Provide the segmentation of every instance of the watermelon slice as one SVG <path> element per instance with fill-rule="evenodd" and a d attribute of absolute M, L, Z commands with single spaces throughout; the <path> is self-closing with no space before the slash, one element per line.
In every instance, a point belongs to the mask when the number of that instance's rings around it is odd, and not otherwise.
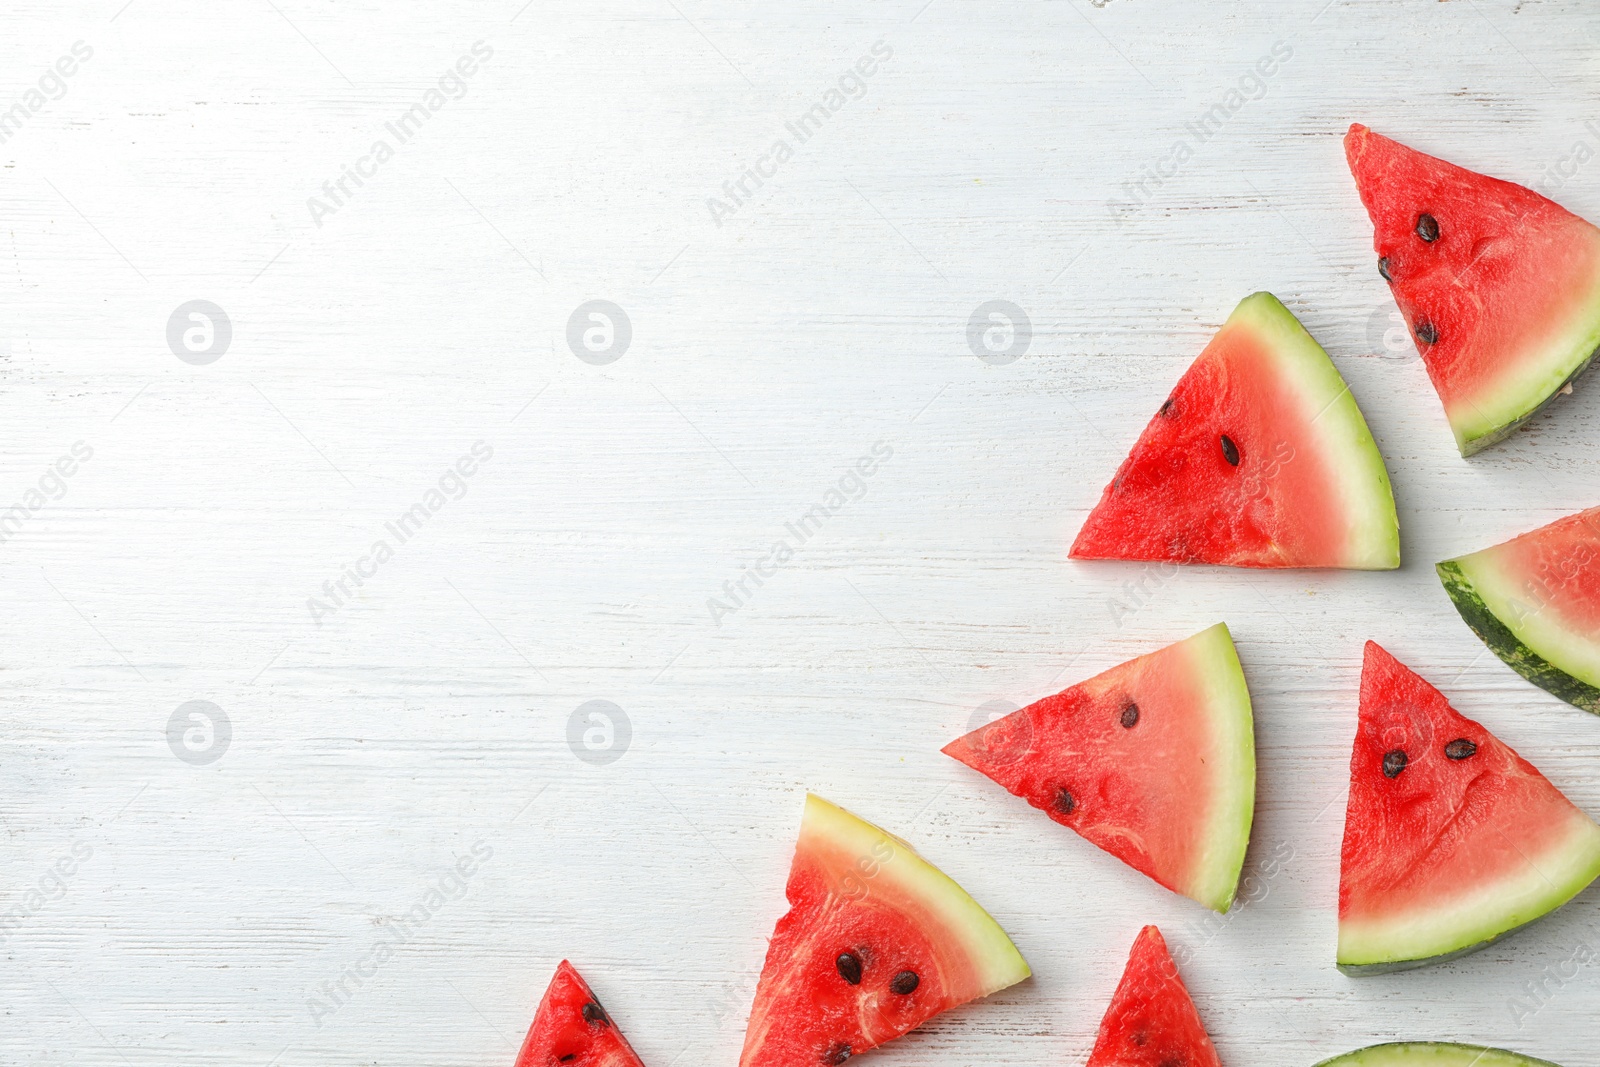
<path fill-rule="evenodd" d="M 1558 1067 L 1547 1061 L 1524 1056 L 1504 1050 L 1471 1045 L 1430 1042 L 1406 1042 L 1376 1045 L 1323 1061 L 1315 1067 Z"/>
<path fill-rule="evenodd" d="M 1321 347 L 1273 295 L 1262 291 L 1244 299 L 1178 383 L 1144 431 L 1078 534 L 1069 555 L 1076 559 L 1126 559 L 1208 563 L 1250 567 L 1328 567 L 1391 570 L 1399 565 L 1398 527 L 1391 486 L 1381 457 L 1350 391 Z"/>
<path fill-rule="evenodd" d="M 1560 520 L 1496 546 L 1436 565 L 1448 594 L 1467 623 L 1500 658 L 1528 680 L 1580 708 L 1600 715 L 1600 537 L 1600 507 Z"/>
<path fill-rule="evenodd" d="M 1098 1032 L 1096 1042 L 1086 1067 L 1221 1067 L 1220 1060 L 1158 928 L 1152 924 L 1143 929 L 1134 943 L 1123 975 Z"/>
<path fill-rule="evenodd" d="M 568 961 L 562 960 L 543 998 L 515 1063 L 515 1067 L 644 1067 L 584 980 Z"/>
<path fill-rule="evenodd" d="M 1548 402 L 1589 363 L 1600 343 L 1600 229 L 1524 186 L 1488 177 L 1424 154 L 1354 124 L 1345 137 L 1346 158 L 1374 227 L 1379 266 L 1413 335 L 1432 383 L 1441 399 L 1461 455 L 1470 455 L 1504 438 Z"/>
<path fill-rule="evenodd" d="M 1359 724 L 1353 750 L 1340 882 L 1338 967 L 1349 975 L 1412 968 L 1470 952 L 1560 907 L 1600 875 L 1600 828 L 1519 755 L 1479 724 L 1460 715 L 1436 689 L 1369 640 L 1362 674 Z"/>
<path fill-rule="evenodd" d="M 1193 637 L 1128 662 L 987 725 L 947 745 L 942 751 L 988 776 L 1051 817 L 1164 886 L 1225 913 L 1234 901 L 1253 818 L 1255 771 L 1252 708 L 1244 677 L 1227 626 L 1218 624 Z"/>
<path fill-rule="evenodd" d="M 791 909 L 778 921 L 760 978 L 740 1062 L 741 1067 L 827 1067 L 898 1037 L 941 1012 L 1016 984 L 1031 974 L 1029 968 L 1006 934 L 970 896 L 905 842 L 814 795 L 808 798 L 786 890 Z"/>

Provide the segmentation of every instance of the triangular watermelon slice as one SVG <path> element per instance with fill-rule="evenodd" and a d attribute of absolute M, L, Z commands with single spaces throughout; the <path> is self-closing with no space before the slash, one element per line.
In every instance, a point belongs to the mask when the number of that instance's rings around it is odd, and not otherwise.
<path fill-rule="evenodd" d="M 1157 926 L 1151 925 L 1143 928 L 1132 948 L 1124 973 L 1102 1022 L 1087 1067 L 1221 1067 L 1220 1059 Z"/>
<path fill-rule="evenodd" d="M 1347 160 L 1372 223 L 1379 266 L 1406 321 L 1444 408 L 1462 456 L 1469 455 L 1504 438 L 1557 394 L 1588 365 L 1600 343 L 1600 229 L 1528 188 L 1471 171 L 1422 153 L 1354 123 L 1344 139 Z"/>
<path fill-rule="evenodd" d="M 543 998 L 515 1063 L 515 1067 L 643 1067 L 641 1062 L 584 980 L 570 963 L 562 960 Z"/>
<path fill-rule="evenodd" d="M 1076 559 L 1122 559 L 1212 563 L 1246 567 L 1392 569 L 1399 565 L 1398 527 L 1391 486 L 1382 459 L 1352 395 L 1325 352 L 1275 296 L 1262 291 L 1243 300 L 1178 383 L 1139 438 L 1077 536 L 1069 555 Z"/>
<path fill-rule="evenodd" d="M 1499 545 L 1437 564 L 1437 571 L 1457 609 L 1471 628 L 1502 660 L 1533 683 L 1584 710 L 1600 715 L 1600 507 L 1564 518 Z"/>
<path fill-rule="evenodd" d="M 1252 711 L 1246 683 L 1227 626 L 1219 624 L 1188 639 L 1123 664 L 989 724 L 947 745 L 943 751 L 978 771 L 1162 885 L 1226 913 L 1235 896 L 1253 819 L 1255 769 Z"/>
<path fill-rule="evenodd" d="M 1340 885 L 1338 967 L 1347 974 L 1375 973 L 1415 967 L 1472 951 L 1563 905 L 1600 875 L 1600 828 L 1531 765 L 1479 724 L 1457 713 L 1438 690 L 1369 640 L 1361 682 L 1359 726 L 1353 749 Z"/>
<path fill-rule="evenodd" d="M 791 909 L 778 921 L 760 978 L 740 1062 L 741 1067 L 831 1067 L 903 1034 L 944 1011 L 1022 981 L 1032 972 L 1005 933 L 971 897 L 905 842 L 812 794 L 808 799 L 786 889 Z"/>

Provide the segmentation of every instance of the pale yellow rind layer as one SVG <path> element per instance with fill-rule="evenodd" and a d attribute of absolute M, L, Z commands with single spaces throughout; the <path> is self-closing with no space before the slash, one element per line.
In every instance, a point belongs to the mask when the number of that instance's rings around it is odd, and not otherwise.
<path fill-rule="evenodd" d="M 1515 636 L 1546 661 L 1570 675 L 1600 688 L 1600 640 L 1565 624 L 1552 607 L 1540 607 L 1539 592 L 1519 588 L 1499 562 L 1499 545 L 1454 560 L 1490 612 Z"/>
<path fill-rule="evenodd" d="M 1408 1042 L 1372 1046 L 1323 1061 L 1315 1067 L 1558 1067 L 1548 1062 L 1503 1050 L 1470 1045 L 1432 1042 Z"/>
<path fill-rule="evenodd" d="M 1340 566 L 1353 569 L 1393 569 L 1399 566 L 1398 520 L 1390 480 L 1380 453 L 1351 392 L 1325 351 L 1272 293 L 1258 292 L 1242 300 L 1228 321 L 1242 320 L 1270 347 L 1286 370 L 1285 377 L 1300 397 L 1301 411 L 1319 440 L 1319 448 L 1333 474 L 1347 522 L 1345 557 Z"/>
<path fill-rule="evenodd" d="M 1561 841 L 1538 855 L 1525 857 L 1528 863 L 1514 876 L 1480 886 L 1449 901 L 1377 919 L 1340 919 L 1337 962 L 1341 966 L 1360 967 L 1427 959 L 1477 946 L 1545 915 L 1577 895 L 1600 874 L 1600 827 L 1575 808 L 1569 816 L 1569 828 Z"/>
<path fill-rule="evenodd" d="M 1461 454 L 1466 457 L 1503 438 L 1522 421 L 1538 411 L 1600 348 L 1600 274 L 1594 275 L 1586 285 L 1578 279 L 1564 305 L 1572 310 L 1566 321 L 1552 323 L 1543 335 L 1526 338 L 1520 350 L 1501 358 L 1503 372 L 1483 384 L 1472 397 L 1462 397 L 1445 409 Z M 1570 219 L 1570 241 L 1600 245 L 1600 231 L 1582 219 Z"/>
<path fill-rule="evenodd" d="M 1243 672 L 1227 625 L 1220 623 L 1181 642 L 1194 675 L 1204 683 L 1203 703 L 1211 730 L 1215 791 L 1197 881 L 1186 891 L 1189 896 L 1219 912 L 1227 912 L 1234 901 L 1248 845 L 1253 818 L 1256 784 L 1252 705 Z"/>
<path fill-rule="evenodd" d="M 984 909 L 952 879 L 921 857 L 911 845 L 814 794 L 808 794 L 800 835 L 800 850 L 818 846 L 859 857 L 871 873 L 861 875 L 870 884 L 882 885 L 917 901 L 941 920 L 941 933 L 961 946 L 979 976 L 980 994 L 985 996 L 1020 982 L 1032 972 L 1006 933 Z"/>

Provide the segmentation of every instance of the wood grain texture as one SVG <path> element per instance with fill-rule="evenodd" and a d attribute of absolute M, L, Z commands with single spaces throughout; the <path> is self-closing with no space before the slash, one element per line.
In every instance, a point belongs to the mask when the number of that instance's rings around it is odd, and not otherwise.
<path fill-rule="evenodd" d="M 0 913 L 44 898 L 0 946 L 0 1063 L 156 1065 L 508 1064 L 555 962 L 573 958 L 651 1065 L 733 1063 L 807 788 L 910 838 L 1011 930 L 1038 977 L 873 1054 L 875 1064 L 1081 1063 L 1139 926 L 1161 924 L 1226 1063 L 1303 1064 L 1380 1039 L 1458 1039 L 1508 1046 L 1573 1067 L 1592 1065 L 1600 980 L 1584 967 L 1520 1024 L 1508 1002 L 1600 936 L 1600 889 L 1494 950 L 1429 971 L 1352 981 L 1333 969 L 1337 859 L 1362 641 L 1376 637 L 1600 815 L 1600 723 L 1523 682 L 1485 651 L 1452 610 L 1431 565 L 1600 500 L 1600 402 L 1586 383 L 1506 444 L 1463 462 L 1417 359 L 1383 344 L 1391 309 L 1338 140 L 1352 119 L 1485 172 L 1533 183 L 1574 150 L 1600 103 L 1600 12 L 1582 0 L 1234 0 L 745 2 L 622 0 L 366 3 L 33 0 L 4 14 L 5 108 L 82 40 L 94 53 L 1 147 L 0 499 L 21 499 L 78 440 L 94 453 L 0 550 L 5 672 L 0 677 Z M 1183 570 L 1119 619 L 1111 607 L 1140 567 L 1065 563 L 1069 538 L 1168 387 L 1242 295 L 1274 290 L 1333 354 L 1383 447 L 1399 498 L 1405 566 L 1391 575 Z M 991 699 L 1020 703 L 1223 619 L 1233 628 L 1256 703 L 1261 786 L 1251 861 L 1293 850 L 1265 899 L 1220 922 L 1110 860 L 937 752 Z M 306 607 L 481 440 L 493 451 L 454 498 L 318 626 Z M 706 606 L 880 442 L 893 454 L 746 604 L 715 624 Z M 707 207 L 880 41 L 893 56 L 719 226 Z M 307 206 L 481 40 L 493 55 L 318 226 Z M 315 1019 L 307 1002 L 385 939 L 479 841 L 493 853 L 333 1015 Z M 990 366 L 967 349 L 967 317 L 993 298 L 1026 308 L 1034 335 L 1024 358 Z M 194 298 L 224 307 L 235 332 L 222 359 L 195 367 L 168 350 L 167 317 Z M 624 307 L 634 334 L 622 359 L 594 367 L 567 349 L 568 316 L 592 298 Z M 568 748 L 568 718 L 588 700 L 614 701 L 632 724 L 626 755 L 596 767 Z M 168 748 L 167 719 L 191 699 L 223 708 L 233 735 L 221 759 L 191 766 Z M 1281 43 L 1293 53 L 1207 140 L 1185 132 Z M 1106 205 L 1189 137 L 1192 153 L 1120 221 Z M 1600 219 L 1600 162 L 1587 162 L 1555 192 L 1572 209 Z"/>

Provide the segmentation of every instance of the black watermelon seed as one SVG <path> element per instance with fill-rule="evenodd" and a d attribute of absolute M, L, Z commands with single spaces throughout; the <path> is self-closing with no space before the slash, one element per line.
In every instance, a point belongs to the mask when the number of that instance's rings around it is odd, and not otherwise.
<path fill-rule="evenodd" d="M 1397 749 L 1384 754 L 1382 765 L 1382 769 L 1385 776 L 1391 779 L 1396 778 L 1406 767 L 1408 763 L 1408 756 L 1403 750 Z"/>
<path fill-rule="evenodd" d="M 1240 454 L 1236 444 L 1228 435 L 1224 434 L 1220 436 L 1221 449 L 1225 459 L 1232 466 L 1238 467 L 1240 461 Z"/>
<path fill-rule="evenodd" d="M 1426 320 L 1418 320 L 1415 327 L 1416 336 L 1425 344 L 1432 345 L 1438 341 L 1438 333 L 1436 327 L 1430 322 Z"/>
<path fill-rule="evenodd" d="M 570 1062 L 576 1059 L 576 1053 L 570 1053 L 559 1058 L 562 1063 Z"/>
<path fill-rule="evenodd" d="M 839 955 L 836 961 L 836 966 L 841 977 L 848 983 L 852 985 L 859 985 L 862 979 L 862 963 L 860 957 L 851 952 L 844 952 Z"/>
<path fill-rule="evenodd" d="M 597 1001 L 589 1001 L 582 1006 L 582 1017 L 587 1022 L 593 1024 L 609 1025 L 610 1021 L 604 1010 Z"/>
<path fill-rule="evenodd" d="M 1070 815 L 1074 811 L 1077 805 L 1075 800 L 1069 790 L 1063 787 L 1059 789 L 1055 801 L 1055 807 L 1061 814 Z"/>
<path fill-rule="evenodd" d="M 1418 217 L 1415 229 L 1416 234 L 1424 241 L 1431 243 L 1437 240 L 1440 234 L 1439 226 L 1436 219 L 1429 214 L 1423 213 Z"/>
<path fill-rule="evenodd" d="M 920 983 L 920 976 L 914 971 L 906 970 L 895 975 L 890 984 L 891 991 L 902 996 L 911 994 L 917 989 Z"/>
<path fill-rule="evenodd" d="M 1386 282 L 1392 282 L 1393 280 L 1390 270 L 1388 257 L 1381 257 L 1378 261 L 1378 268 L 1380 274 Z"/>
<path fill-rule="evenodd" d="M 1169 416 L 1173 405 L 1172 398 L 1167 398 L 1158 410 L 1158 415 L 1163 416 Z"/>
<path fill-rule="evenodd" d="M 1448 758 L 1454 760 L 1465 760 L 1475 755 L 1477 748 L 1475 743 L 1464 738 L 1452 741 L 1445 747 L 1445 753 Z"/>
<path fill-rule="evenodd" d="M 1140 716 L 1140 712 L 1136 703 L 1130 703 L 1121 713 L 1120 721 L 1122 726 L 1126 729 L 1131 729 L 1138 723 Z"/>
<path fill-rule="evenodd" d="M 835 1067 L 846 1062 L 852 1056 L 852 1050 L 850 1046 L 842 1043 L 834 1043 L 823 1056 L 823 1063 L 831 1067 Z"/>

